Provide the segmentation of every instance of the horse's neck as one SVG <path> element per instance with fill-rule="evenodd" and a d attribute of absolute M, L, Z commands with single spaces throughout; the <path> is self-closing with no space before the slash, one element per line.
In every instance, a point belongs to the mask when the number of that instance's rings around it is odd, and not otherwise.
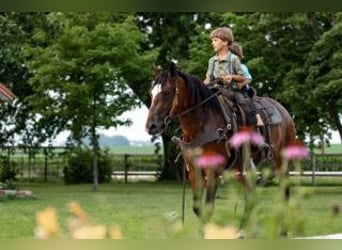
<path fill-rule="evenodd" d="M 221 125 L 221 120 L 222 120 L 220 116 L 211 110 L 204 109 L 202 105 L 195 110 L 194 111 L 179 118 L 181 129 L 185 140 L 191 140 L 209 131 L 218 129 Z"/>
<path fill-rule="evenodd" d="M 180 93 L 184 93 L 181 99 L 185 100 L 178 106 L 178 114 L 185 113 L 179 117 L 181 129 L 184 137 L 188 137 L 188 138 L 192 139 L 210 130 L 218 129 L 221 122 L 223 118 L 217 111 L 212 109 L 206 108 L 207 102 L 211 100 L 202 100 L 197 102 L 192 102 L 190 99 L 191 94 L 188 91 L 190 90 L 184 85 L 180 85 Z"/>
<path fill-rule="evenodd" d="M 198 115 L 194 115 L 195 113 L 194 111 L 193 114 L 189 114 L 185 115 L 184 116 L 179 118 L 181 130 L 182 130 L 183 136 L 190 137 L 188 138 L 193 138 L 197 136 L 199 134 L 203 132 L 204 124 L 203 120 L 199 118 L 199 116 Z"/>

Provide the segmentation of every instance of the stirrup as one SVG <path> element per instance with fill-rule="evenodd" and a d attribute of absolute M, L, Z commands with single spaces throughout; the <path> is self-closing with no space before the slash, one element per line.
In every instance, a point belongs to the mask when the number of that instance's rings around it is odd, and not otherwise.
<path fill-rule="evenodd" d="M 268 144 L 264 142 L 260 144 L 259 143 L 258 148 L 260 151 L 269 150 L 270 148 L 269 144 Z"/>

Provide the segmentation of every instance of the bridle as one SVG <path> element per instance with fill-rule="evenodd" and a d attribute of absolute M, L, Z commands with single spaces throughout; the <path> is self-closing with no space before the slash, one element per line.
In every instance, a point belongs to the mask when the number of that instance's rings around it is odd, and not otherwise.
<path fill-rule="evenodd" d="M 168 115 L 165 116 L 163 120 L 163 125 L 164 125 L 161 133 L 165 131 L 172 120 L 172 119 L 179 118 L 189 113 L 208 102 L 210 100 L 217 96 L 222 92 L 221 89 L 219 89 L 216 91 L 208 97 L 200 102 L 189 108 L 176 114 L 172 114 L 172 112 L 173 108 L 172 107 Z M 174 98 L 172 102 L 175 102 L 175 107 L 177 107 L 179 103 L 178 99 L 179 91 L 178 83 L 177 79 L 178 75 L 174 75 L 176 76 L 172 76 L 172 83 L 175 87 L 175 93 Z"/>

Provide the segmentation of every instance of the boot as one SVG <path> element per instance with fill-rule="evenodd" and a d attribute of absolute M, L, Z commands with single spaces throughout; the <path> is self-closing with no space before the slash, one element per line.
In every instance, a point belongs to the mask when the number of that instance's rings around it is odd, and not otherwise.
<path fill-rule="evenodd" d="M 270 148 L 269 143 L 268 145 L 265 141 L 263 142 L 258 145 L 257 146 L 260 151 L 264 153 L 266 153 Z M 256 130 L 261 136 L 263 136 L 261 132 L 261 129 L 259 125 L 258 127 L 257 125 Z"/>

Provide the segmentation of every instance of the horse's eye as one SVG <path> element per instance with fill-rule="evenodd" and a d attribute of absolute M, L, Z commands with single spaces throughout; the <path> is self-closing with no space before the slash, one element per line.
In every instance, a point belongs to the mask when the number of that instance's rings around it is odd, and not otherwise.
<path fill-rule="evenodd" d="M 162 94 L 164 98 L 167 98 L 171 96 L 171 92 L 169 91 L 163 91 Z"/>

